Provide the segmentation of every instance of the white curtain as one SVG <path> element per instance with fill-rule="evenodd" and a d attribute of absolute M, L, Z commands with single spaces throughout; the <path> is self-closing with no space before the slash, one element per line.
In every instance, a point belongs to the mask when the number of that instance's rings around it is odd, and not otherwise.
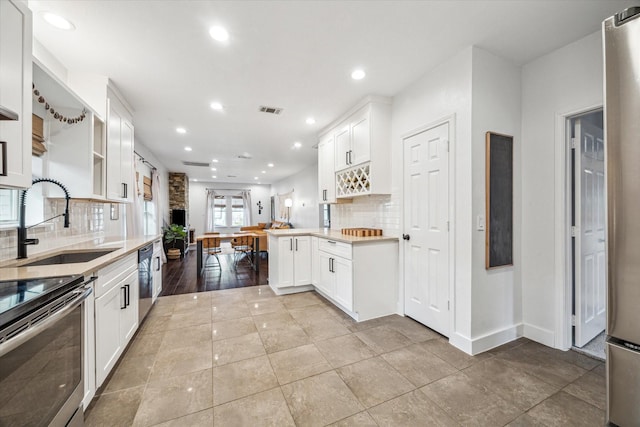
<path fill-rule="evenodd" d="M 215 232 L 215 198 L 216 194 L 215 190 L 207 189 L 206 203 L 205 208 L 206 209 L 205 216 L 206 220 L 205 225 L 205 232 Z"/>
<path fill-rule="evenodd" d="M 164 198 L 161 192 L 160 187 L 160 177 L 156 169 L 152 169 L 151 173 L 152 183 L 152 194 L 154 207 L 154 211 L 156 216 L 156 223 L 157 227 L 156 231 L 158 234 L 162 233 L 162 228 L 167 225 L 165 221 L 164 212 Z M 161 252 L 161 260 L 163 264 L 167 262 L 166 256 L 163 249 Z"/>
<path fill-rule="evenodd" d="M 252 211 L 251 206 L 251 195 L 250 190 L 244 190 L 241 192 L 243 203 L 243 218 L 244 226 L 252 225 L 252 221 L 251 214 Z"/>
<path fill-rule="evenodd" d="M 133 176 L 135 182 L 133 190 L 133 203 L 126 207 L 127 237 L 134 237 L 142 235 L 144 233 L 142 222 L 144 214 L 143 207 L 143 196 L 140 190 L 139 182 L 137 173 L 138 167 L 138 159 L 136 155 L 132 153 L 134 169 Z"/>

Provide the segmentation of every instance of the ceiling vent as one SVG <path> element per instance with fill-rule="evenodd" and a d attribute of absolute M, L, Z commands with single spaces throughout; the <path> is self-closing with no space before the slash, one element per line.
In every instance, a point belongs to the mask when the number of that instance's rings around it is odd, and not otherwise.
<path fill-rule="evenodd" d="M 283 110 L 283 108 L 274 107 L 264 106 L 260 106 L 259 109 L 260 112 L 268 113 L 271 114 L 280 115 Z"/>
<path fill-rule="evenodd" d="M 183 165 L 188 166 L 204 167 L 208 167 L 209 165 L 209 163 L 194 162 L 188 161 L 182 161 Z"/>
<path fill-rule="evenodd" d="M 239 159 L 248 160 L 252 158 L 250 155 L 245 153 L 246 154 L 241 154 L 236 157 Z"/>
<path fill-rule="evenodd" d="M 227 175 L 228 178 L 235 178 L 238 176 L 232 175 Z"/>

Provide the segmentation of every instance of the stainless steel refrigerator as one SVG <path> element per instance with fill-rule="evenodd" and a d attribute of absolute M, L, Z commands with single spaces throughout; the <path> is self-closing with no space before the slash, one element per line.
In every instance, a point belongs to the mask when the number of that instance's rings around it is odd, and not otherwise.
<path fill-rule="evenodd" d="M 607 414 L 608 422 L 620 426 L 640 426 L 640 7 L 632 7 L 603 21 L 605 101 L 605 132 L 608 223 L 607 232 L 607 290 Z"/>

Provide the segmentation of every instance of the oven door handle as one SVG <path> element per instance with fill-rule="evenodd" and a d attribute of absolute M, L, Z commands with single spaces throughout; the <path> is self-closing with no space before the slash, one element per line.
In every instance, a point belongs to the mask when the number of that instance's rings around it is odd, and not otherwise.
<path fill-rule="evenodd" d="M 78 296 L 70 302 L 63 308 L 36 325 L 28 328 L 22 332 L 6 341 L 0 345 L 0 357 L 1 357 L 28 341 L 43 331 L 49 328 L 69 314 L 85 300 L 93 292 L 93 288 L 83 286 L 70 292 L 72 294 L 77 294 Z"/>

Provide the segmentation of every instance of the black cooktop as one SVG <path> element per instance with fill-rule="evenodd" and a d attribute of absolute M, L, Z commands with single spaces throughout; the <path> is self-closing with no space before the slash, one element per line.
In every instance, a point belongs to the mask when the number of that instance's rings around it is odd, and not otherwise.
<path fill-rule="evenodd" d="M 1 329 L 23 316 L 74 288 L 80 285 L 84 278 L 78 275 L 9 281 L 0 281 L 0 329 Z"/>

